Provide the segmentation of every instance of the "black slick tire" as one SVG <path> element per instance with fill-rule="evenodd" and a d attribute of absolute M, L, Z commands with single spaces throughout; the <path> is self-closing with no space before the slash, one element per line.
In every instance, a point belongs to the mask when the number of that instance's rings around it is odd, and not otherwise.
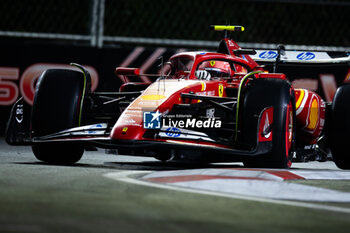
<path fill-rule="evenodd" d="M 258 120 L 257 116 L 266 108 L 273 107 L 272 140 L 272 144 L 271 153 L 252 157 L 244 161 L 244 165 L 249 167 L 272 168 L 289 168 L 291 165 L 291 159 L 294 151 L 295 119 L 295 106 L 294 93 L 290 84 L 288 81 L 281 79 L 258 79 L 256 80 L 252 80 L 248 85 L 244 95 L 242 117 L 241 122 L 242 126 L 241 130 L 244 144 L 251 148 L 256 147 L 257 137 L 257 128 Z"/>
<path fill-rule="evenodd" d="M 85 84 L 87 83 L 84 76 L 81 72 L 71 70 L 55 69 L 51 69 L 44 72 L 40 77 L 37 84 L 35 94 L 31 118 L 32 138 L 40 140 L 41 137 L 56 133 L 63 130 L 79 126 L 82 119 L 82 103 L 86 89 L 91 88 Z M 82 156 L 84 150 L 81 145 L 69 143 L 56 143 L 50 142 L 46 144 L 37 144 L 32 147 L 33 152 L 37 159 L 48 163 L 67 164 L 71 164 L 77 162 Z"/>
<path fill-rule="evenodd" d="M 348 146 L 349 141 L 350 143 L 350 83 L 346 83 L 337 89 L 333 100 L 331 114 L 330 133 L 329 137 L 330 147 L 334 162 L 339 168 L 344 169 L 350 169 L 350 156 Z"/>

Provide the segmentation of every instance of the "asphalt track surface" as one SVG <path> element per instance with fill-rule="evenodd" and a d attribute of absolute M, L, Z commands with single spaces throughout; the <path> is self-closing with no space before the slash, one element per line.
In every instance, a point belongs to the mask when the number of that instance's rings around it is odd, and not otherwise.
<path fill-rule="evenodd" d="M 37 161 L 32 154 L 29 147 L 10 147 L 0 138 L 0 232 L 217 232 L 350 232 L 350 173 L 336 168 L 333 162 L 294 164 L 291 170 L 267 170 L 245 169 L 239 164 L 221 164 L 201 165 L 178 163 L 163 163 L 151 158 L 120 156 L 105 154 L 103 150 L 86 152 L 80 162 L 74 166 L 60 166 L 47 164 Z"/>

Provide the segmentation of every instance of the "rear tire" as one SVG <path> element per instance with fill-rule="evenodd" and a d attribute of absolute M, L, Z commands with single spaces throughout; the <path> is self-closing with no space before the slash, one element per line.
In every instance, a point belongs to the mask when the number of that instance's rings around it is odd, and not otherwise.
<path fill-rule="evenodd" d="M 335 163 L 339 168 L 344 169 L 350 169 L 350 156 L 348 146 L 349 148 L 350 136 L 350 83 L 347 83 L 338 88 L 335 94 L 332 105 L 331 117 L 330 130 L 329 141 L 330 139 L 330 147 L 333 158 Z"/>
<path fill-rule="evenodd" d="M 40 77 L 37 84 L 35 94 L 31 118 L 32 132 L 32 137 L 34 140 L 44 136 L 59 132 L 63 130 L 79 126 L 82 119 L 82 101 L 87 90 L 91 89 L 81 72 L 71 70 L 55 69 L 51 69 L 44 72 Z M 39 144 L 32 147 L 33 152 L 37 159 L 48 163 L 67 164 L 71 164 L 77 162 L 82 156 L 84 150 L 82 146 L 77 144 L 55 143 Z"/>

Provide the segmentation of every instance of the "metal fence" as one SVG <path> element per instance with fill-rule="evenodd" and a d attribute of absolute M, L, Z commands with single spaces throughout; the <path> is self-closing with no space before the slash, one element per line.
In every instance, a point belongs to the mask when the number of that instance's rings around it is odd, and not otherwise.
<path fill-rule="evenodd" d="M 246 31 L 233 36 L 245 47 L 269 47 L 279 44 L 295 45 L 299 47 L 304 44 L 307 49 L 341 50 L 350 50 L 350 1 L 346 0 L 206 0 L 46 0 L 0 0 L 0 38 L 37 38 L 87 44 L 99 47 L 124 43 L 132 43 L 184 47 L 212 47 L 217 45 L 218 34 L 209 30 L 210 24 L 231 24 L 242 25 L 246 26 Z"/>

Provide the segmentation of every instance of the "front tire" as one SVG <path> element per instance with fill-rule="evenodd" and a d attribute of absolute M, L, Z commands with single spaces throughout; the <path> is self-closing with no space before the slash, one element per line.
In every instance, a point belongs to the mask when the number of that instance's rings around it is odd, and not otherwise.
<path fill-rule="evenodd" d="M 35 94 L 31 118 L 32 134 L 32 139 L 42 141 L 41 137 L 56 133 L 67 129 L 79 126 L 82 120 L 82 113 L 84 97 L 85 93 L 90 89 L 89 82 L 86 78 L 83 73 L 71 70 L 55 69 L 51 69 L 44 72 L 40 77 L 37 84 Z M 69 143 L 49 143 L 47 144 L 37 144 L 32 147 L 33 152 L 37 159 L 48 163 L 67 164 L 71 164 L 79 161 L 82 156 L 84 149 L 81 145 Z"/>
<path fill-rule="evenodd" d="M 256 146 L 257 136 L 256 125 L 259 123 L 256 117 L 260 114 L 262 110 L 268 107 L 273 107 L 272 140 L 272 148 L 270 153 L 250 158 L 244 161 L 244 165 L 250 167 L 279 168 L 290 168 L 294 147 L 295 125 L 295 105 L 294 94 L 290 83 L 285 80 L 279 79 L 258 79 L 256 80 L 252 80 L 248 85 L 244 96 L 242 122 L 243 127 L 241 130 L 243 134 L 243 139 L 250 148 Z"/>

